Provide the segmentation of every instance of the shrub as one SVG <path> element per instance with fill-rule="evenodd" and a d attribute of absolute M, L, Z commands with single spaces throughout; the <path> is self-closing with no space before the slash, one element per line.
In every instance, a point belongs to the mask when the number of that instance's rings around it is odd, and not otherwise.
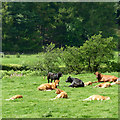
<path fill-rule="evenodd" d="M 116 44 L 113 40 L 113 37 L 103 38 L 100 31 L 100 33 L 98 35 L 94 35 L 89 38 L 83 45 L 84 46 L 76 47 L 70 47 L 66 46 L 66 49 L 63 51 L 61 59 L 62 59 L 65 64 L 66 67 L 68 72 L 77 74 L 78 73 L 82 73 L 82 71 L 94 72 L 99 70 L 102 69 L 104 71 L 118 71 L 117 63 L 109 63 L 109 65 L 105 64 L 107 63 L 114 58 L 113 50 L 116 46 Z M 101 67 L 101 65 L 106 66 L 108 67 Z"/>
<path fill-rule="evenodd" d="M 80 50 L 80 48 L 76 47 L 72 47 L 66 46 L 66 49 L 63 51 L 61 59 L 62 59 L 65 64 L 66 68 L 69 73 L 75 73 L 76 74 L 81 72 L 84 68 L 83 62 Z"/>
<path fill-rule="evenodd" d="M 8 55 L 4 55 L 5 58 L 10 58 L 10 56 Z"/>
<path fill-rule="evenodd" d="M 20 54 L 18 52 L 16 55 L 17 58 L 20 58 Z"/>
<path fill-rule="evenodd" d="M 99 70 L 102 72 L 117 72 L 115 71 L 120 72 L 120 62 L 109 61 L 105 64 L 107 65 L 104 67 L 101 66 Z"/>
<path fill-rule="evenodd" d="M 60 53 L 59 49 L 57 49 L 55 48 L 55 44 L 52 44 L 51 42 L 51 44 L 45 47 L 44 48 L 45 51 L 43 55 L 42 54 L 43 60 L 44 61 L 38 60 L 40 61 L 36 64 L 39 66 L 40 66 L 40 70 L 42 71 L 46 71 L 46 73 L 51 72 L 49 71 L 54 72 L 58 72 L 60 70 L 59 67 L 59 61 Z"/>
<path fill-rule="evenodd" d="M 26 66 L 15 64 L 2 64 L 2 70 L 8 70 L 6 71 L 13 70 L 26 70 L 30 69 Z"/>

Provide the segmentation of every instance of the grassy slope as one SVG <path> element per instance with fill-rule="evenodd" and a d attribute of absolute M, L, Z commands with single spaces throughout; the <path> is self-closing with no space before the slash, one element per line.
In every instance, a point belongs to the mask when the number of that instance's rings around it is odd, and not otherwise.
<path fill-rule="evenodd" d="M 92 88 L 97 84 L 95 84 L 91 86 L 87 86 L 83 88 L 74 88 L 64 87 L 69 85 L 71 83 L 65 83 L 65 81 L 69 75 L 65 75 L 59 80 L 61 80 L 59 88 L 67 92 L 69 97 L 69 99 L 59 99 L 52 101 L 50 99 L 55 97 L 56 95 L 54 90 L 52 91 L 38 91 L 37 88 L 40 84 L 45 83 L 47 82 L 46 78 L 45 81 L 41 75 L 41 77 L 35 76 L 28 76 L 9 78 L 3 78 L 2 84 L 3 88 L 2 111 L 2 118 L 40 118 L 44 117 L 63 118 L 111 118 L 117 118 L 118 116 L 118 86 L 116 85 L 113 86 L 108 88 Z M 109 96 L 111 99 L 107 101 L 81 101 L 84 99 L 92 95 L 97 94 L 107 96 Z M 94 74 L 82 74 L 78 75 L 72 75 L 72 77 L 77 77 L 81 79 L 85 82 L 90 81 L 95 81 L 96 79 Z M 14 101 L 5 101 L 5 99 L 7 99 L 17 94 L 19 94 L 23 95 L 23 99 L 18 99 Z M 118 76 L 118 73 L 111 73 L 112 75 Z M 106 74 L 110 74 L 110 73 L 106 73 Z"/>

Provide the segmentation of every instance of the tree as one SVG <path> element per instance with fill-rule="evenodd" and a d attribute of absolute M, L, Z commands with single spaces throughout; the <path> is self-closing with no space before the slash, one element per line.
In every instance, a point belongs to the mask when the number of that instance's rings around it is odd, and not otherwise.
<path fill-rule="evenodd" d="M 94 35 L 89 38 L 83 45 L 83 46 L 80 47 L 82 56 L 84 60 L 84 64 L 88 66 L 88 70 L 92 72 L 98 71 L 99 68 L 102 63 L 106 63 L 110 61 L 113 57 L 113 50 L 116 46 L 115 42 L 113 41 L 113 37 L 103 38 L 101 32 L 97 35 Z"/>
<path fill-rule="evenodd" d="M 71 46 L 75 46 L 79 47 L 80 46 L 91 36 L 100 32 L 98 31 L 103 31 L 103 37 L 107 38 L 109 36 L 115 36 L 115 28 L 117 28 L 115 24 L 115 11 L 114 7 L 115 3 L 68 3 L 60 2 L 62 3 L 54 2 L 55 3 L 47 2 L 48 3 L 40 2 L 36 2 L 32 3 L 28 2 L 4 2 L 3 5 L 2 13 L 3 41 L 3 51 L 7 51 L 26 52 L 38 52 L 42 51 L 42 47 L 44 44 L 44 46 L 48 44 L 53 43 L 58 47 L 64 46 L 66 45 Z"/>

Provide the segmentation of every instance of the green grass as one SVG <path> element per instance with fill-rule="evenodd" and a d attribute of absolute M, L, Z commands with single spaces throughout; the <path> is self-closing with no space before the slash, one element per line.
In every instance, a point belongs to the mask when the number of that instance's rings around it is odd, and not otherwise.
<path fill-rule="evenodd" d="M 40 58 L 38 54 L 34 54 L 30 55 L 20 55 L 20 58 L 17 58 L 16 55 L 6 55 L 10 57 L 10 58 L 5 57 L 3 58 L 2 59 L 2 64 L 21 64 L 19 65 L 26 64 L 33 64 L 36 60 L 36 62 L 40 60 L 39 59 L 43 58 L 42 57 Z"/>
<path fill-rule="evenodd" d="M 27 55 L 20 55 L 20 58 L 17 58 L 16 55 L 6 55 L 10 57 L 11 58 L 5 58 L 7 57 L 2 58 L 2 64 L 17 64 L 24 65 L 22 64 L 32 65 L 36 62 L 37 63 L 40 59 L 42 62 L 42 57 L 44 53 L 40 52 L 42 53 Z M 115 62 L 118 61 L 118 51 L 115 51 L 114 54 L 114 60 Z M 61 60 L 59 60 L 61 63 L 60 67 L 61 65 L 61 67 L 65 66 L 64 63 L 63 64 Z"/>
<path fill-rule="evenodd" d="M 60 78 L 60 85 L 61 86 L 57 87 L 65 91 L 66 91 L 69 97 L 68 99 L 59 99 L 51 101 L 50 99 L 54 98 L 56 96 L 55 91 L 56 90 L 50 91 L 38 91 L 37 88 L 40 84 L 45 83 L 47 82 L 47 78 L 43 79 L 43 76 L 32 76 L 15 77 L 11 78 L 7 77 L 8 78 L 3 78 L 2 83 L 2 118 L 54 118 L 118 118 L 118 85 L 115 85 L 111 87 L 107 88 L 93 88 L 96 84 L 90 85 L 92 86 L 87 86 L 83 88 L 72 88 L 66 87 L 71 84 L 70 83 L 66 83 L 65 81 L 69 75 L 62 75 L 64 76 Z M 92 95 L 97 94 L 105 96 L 109 96 L 111 99 L 107 101 L 81 101 L 84 99 Z M 85 82 L 90 81 L 96 81 L 96 76 L 92 73 L 88 74 L 70 75 L 73 77 L 77 77 L 81 79 Z M 7 101 L 4 99 L 7 99 L 17 94 L 18 94 L 23 95 L 23 98 L 12 101 Z M 113 73 L 104 73 L 107 74 L 111 74 L 117 76 L 119 76 L 118 75 L 117 71 Z"/>

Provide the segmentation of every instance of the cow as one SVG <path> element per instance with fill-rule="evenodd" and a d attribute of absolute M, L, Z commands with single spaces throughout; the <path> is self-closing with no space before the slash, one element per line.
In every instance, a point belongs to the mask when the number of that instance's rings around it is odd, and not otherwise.
<path fill-rule="evenodd" d="M 67 87 L 84 87 L 84 82 L 81 80 L 77 78 L 72 78 L 74 77 L 69 76 L 66 81 L 66 82 L 70 82 L 72 84 Z"/>
<path fill-rule="evenodd" d="M 50 72 L 49 72 L 47 76 L 48 83 L 49 83 L 49 79 L 51 79 L 51 83 L 52 83 L 53 79 L 55 83 L 55 80 L 59 80 L 60 78 L 61 76 L 62 78 L 62 74 L 63 73 L 59 72 L 57 74 Z"/>
<path fill-rule="evenodd" d="M 116 82 L 118 78 L 112 75 L 104 75 L 98 72 L 95 72 L 97 73 L 93 73 L 95 74 L 97 79 L 99 80 L 97 81 L 95 82 Z"/>

